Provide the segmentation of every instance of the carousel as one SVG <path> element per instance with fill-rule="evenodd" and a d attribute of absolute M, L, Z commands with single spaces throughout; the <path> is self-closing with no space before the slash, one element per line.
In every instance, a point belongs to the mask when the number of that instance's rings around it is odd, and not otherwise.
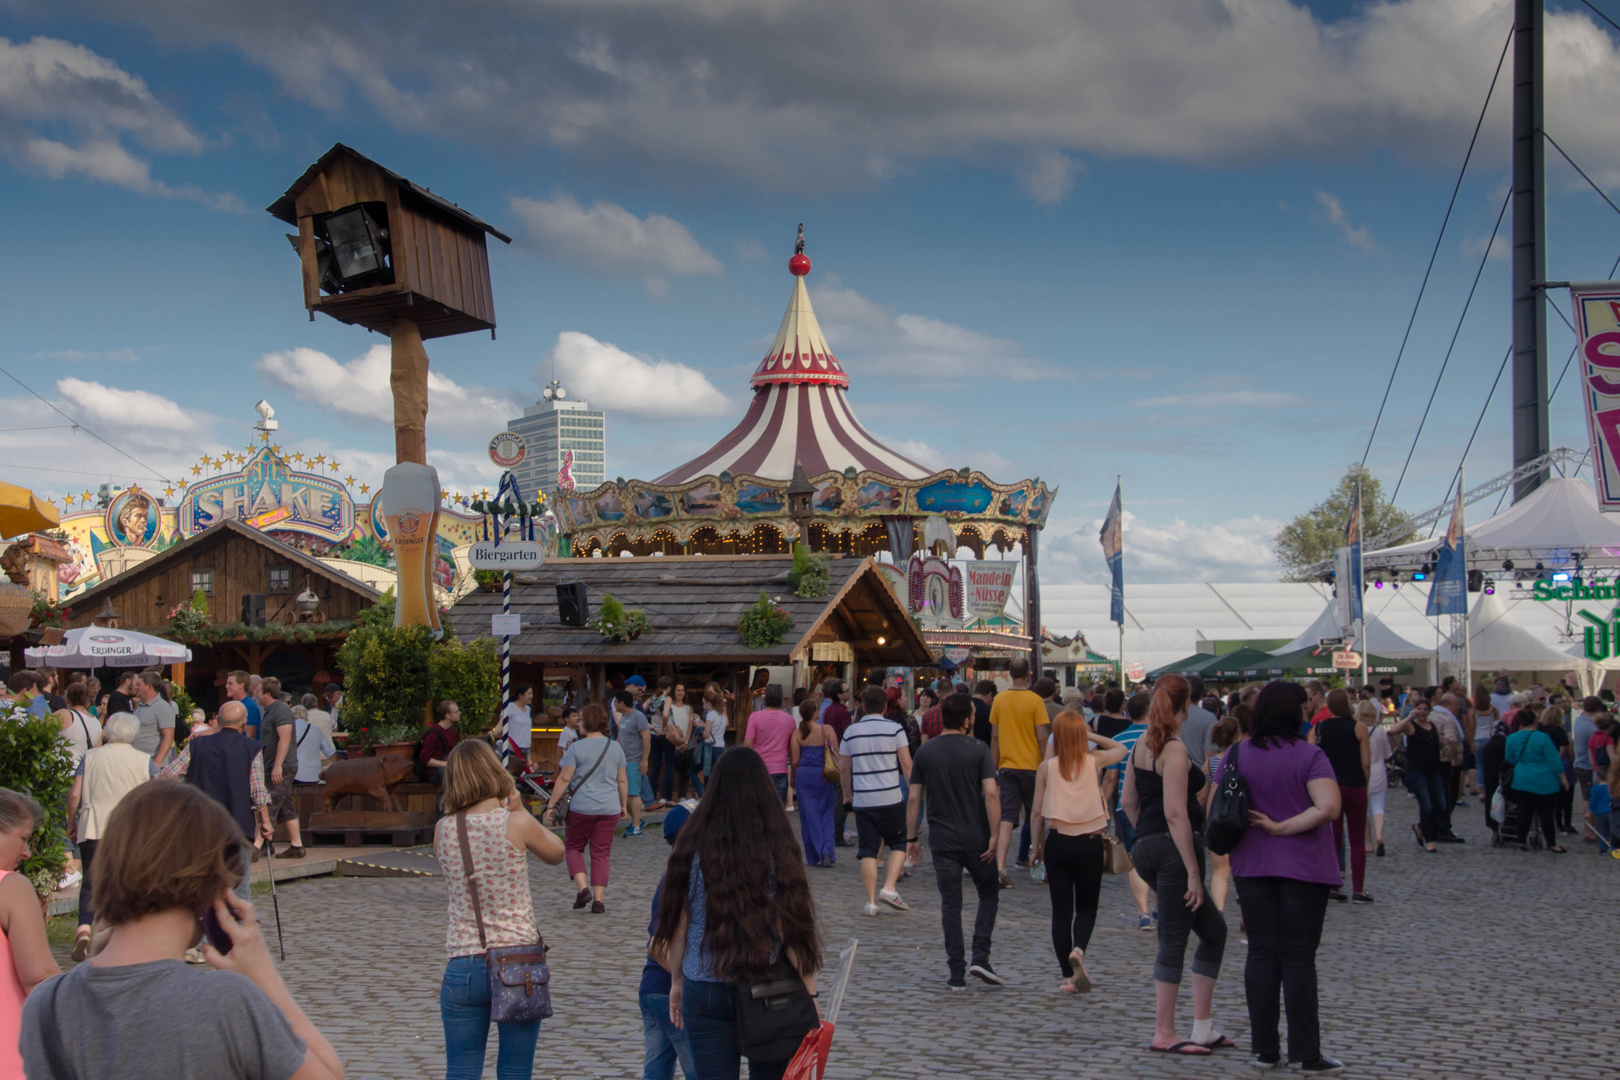
<path fill-rule="evenodd" d="M 934 471 L 884 444 L 859 421 L 849 400 L 850 375 L 828 344 L 815 315 L 805 283 L 811 269 L 801 230 L 788 268 L 794 279 L 786 311 L 770 348 L 753 373 L 751 406 L 739 423 L 710 449 L 651 481 L 619 479 L 590 491 L 561 492 L 554 508 L 563 537 L 575 556 L 763 555 L 785 553 L 801 540 L 811 553 L 858 557 L 887 554 L 886 573 L 924 629 L 944 633 L 988 616 L 987 598 L 1004 604 L 1014 576 L 1009 562 L 993 562 L 995 572 L 975 573 L 973 563 L 1017 553 L 1023 564 L 1025 644 L 1040 631 L 1035 569 L 1038 531 L 1045 524 L 1056 492 L 1038 479 L 1000 484 L 972 467 Z M 965 548 L 973 560 L 956 559 Z"/>

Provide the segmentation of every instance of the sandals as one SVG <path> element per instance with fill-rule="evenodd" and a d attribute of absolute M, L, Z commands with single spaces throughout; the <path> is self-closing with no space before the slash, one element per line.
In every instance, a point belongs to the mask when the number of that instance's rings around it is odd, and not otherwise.
<path fill-rule="evenodd" d="M 1084 965 L 1084 951 L 1076 946 L 1069 955 L 1069 959 L 1073 972 L 1071 978 L 1065 981 L 1065 986 L 1070 988 L 1065 992 L 1077 994 L 1088 993 L 1093 986 Z"/>
<path fill-rule="evenodd" d="M 1561 854 L 1566 853 L 1566 849 L 1557 845 L 1547 847 L 1547 850 L 1552 853 Z"/>
<path fill-rule="evenodd" d="M 1234 1048 L 1236 1045 L 1235 1041 L 1225 1034 L 1217 1033 L 1211 1041 L 1203 1043 L 1194 1043 L 1200 1045 L 1210 1050 L 1230 1048 Z"/>
<path fill-rule="evenodd" d="M 1149 1045 L 1149 1051 L 1181 1056 L 1198 1057 L 1210 1056 L 1212 1052 L 1209 1048 L 1191 1040 L 1183 1040 L 1164 1048 Z"/>
<path fill-rule="evenodd" d="M 72 960 L 77 963 L 82 962 L 87 958 L 91 942 L 91 933 L 90 928 L 86 927 L 77 932 L 71 955 Z"/>

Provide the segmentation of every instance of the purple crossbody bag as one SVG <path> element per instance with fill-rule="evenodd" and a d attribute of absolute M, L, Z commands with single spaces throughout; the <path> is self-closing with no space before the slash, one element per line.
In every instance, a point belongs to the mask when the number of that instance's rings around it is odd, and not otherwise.
<path fill-rule="evenodd" d="M 490 1015 L 493 1022 L 519 1024 L 533 1022 L 553 1016 L 549 985 L 549 970 L 546 958 L 548 948 L 542 940 L 530 945 L 488 948 L 471 848 L 465 820 L 466 810 L 456 813 L 456 823 L 467 886 L 490 981 Z"/>

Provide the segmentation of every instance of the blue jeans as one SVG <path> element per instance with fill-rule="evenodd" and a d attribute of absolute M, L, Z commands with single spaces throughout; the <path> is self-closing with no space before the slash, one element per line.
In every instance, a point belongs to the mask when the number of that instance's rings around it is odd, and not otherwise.
<path fill-rule="evenodd" d="M 686 1033 L 671 1022 L 669 1012 L 669 995 L 642 992 L 639 996 L 645 1047 L 643 1080 L 673 1080 L 675 1064 L 678 1059 L 684 1074 L 689 1080 L 697 1075 Z"/>
<path fill-rule="evenodd" d="M 682 1014 L 693 1061 L 695 1080 L 739 1080 L 741 1059 L 735 1022 L 736 1008 L 736 993 L 734 984 L 691 980 L 684 981 Z M 786 1069 L 787 1061 L 769 1063 L 749 1061 L 749 1080 L 780 1080 Z"/>
<path fill-rule="evenodd" d="M 1420 814 L 1420 831 L 1425 842 L 1434 843 L 1439 831 L 1439 825 L 1446 808 L 1446 797 L 1442 775 L 1438 772 L 1430 773 L 1418 772 L 1408 768 L 1403 775 L 1404 781 L 1418 802 Z"/>
<path fill-rule="evenodd" d="M 780 799 L 785 806 L 789 785 L 789 778 L 787 773 L 781 774 L 770 774 Z"/>
<path fill-rule="evenodd" d="M 489 976 L 482 957 L 457 957 L 448 961 L 441 986 L 440 1007 L 445 1034 L 446 1054 L 446 1080 L 479 1080 L 484 1074 L 484 1062 L 490 1023 L 490 999 Z M 528 1024 L 499 1024 L 496 1080 L 531 1080 L 540 1025 L 537 1020 Z"/>

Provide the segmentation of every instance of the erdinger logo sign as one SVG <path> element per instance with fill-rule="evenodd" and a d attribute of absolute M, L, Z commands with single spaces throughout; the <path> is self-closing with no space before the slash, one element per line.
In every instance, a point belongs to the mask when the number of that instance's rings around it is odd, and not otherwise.
<path fill-rule="evenodd" d="M 399 516 L 396 527 L 396 531 L 401 537 L 408 538 L 415 537 L 420 530 L 421 520 L 419 514 L 408 512 Z"/>
<path fill-rule="evenodd" d="M 91 634 L 88 639 L 93 642 L 109 644 L 123 644 L 127 640 L 120 635 Z"/>

